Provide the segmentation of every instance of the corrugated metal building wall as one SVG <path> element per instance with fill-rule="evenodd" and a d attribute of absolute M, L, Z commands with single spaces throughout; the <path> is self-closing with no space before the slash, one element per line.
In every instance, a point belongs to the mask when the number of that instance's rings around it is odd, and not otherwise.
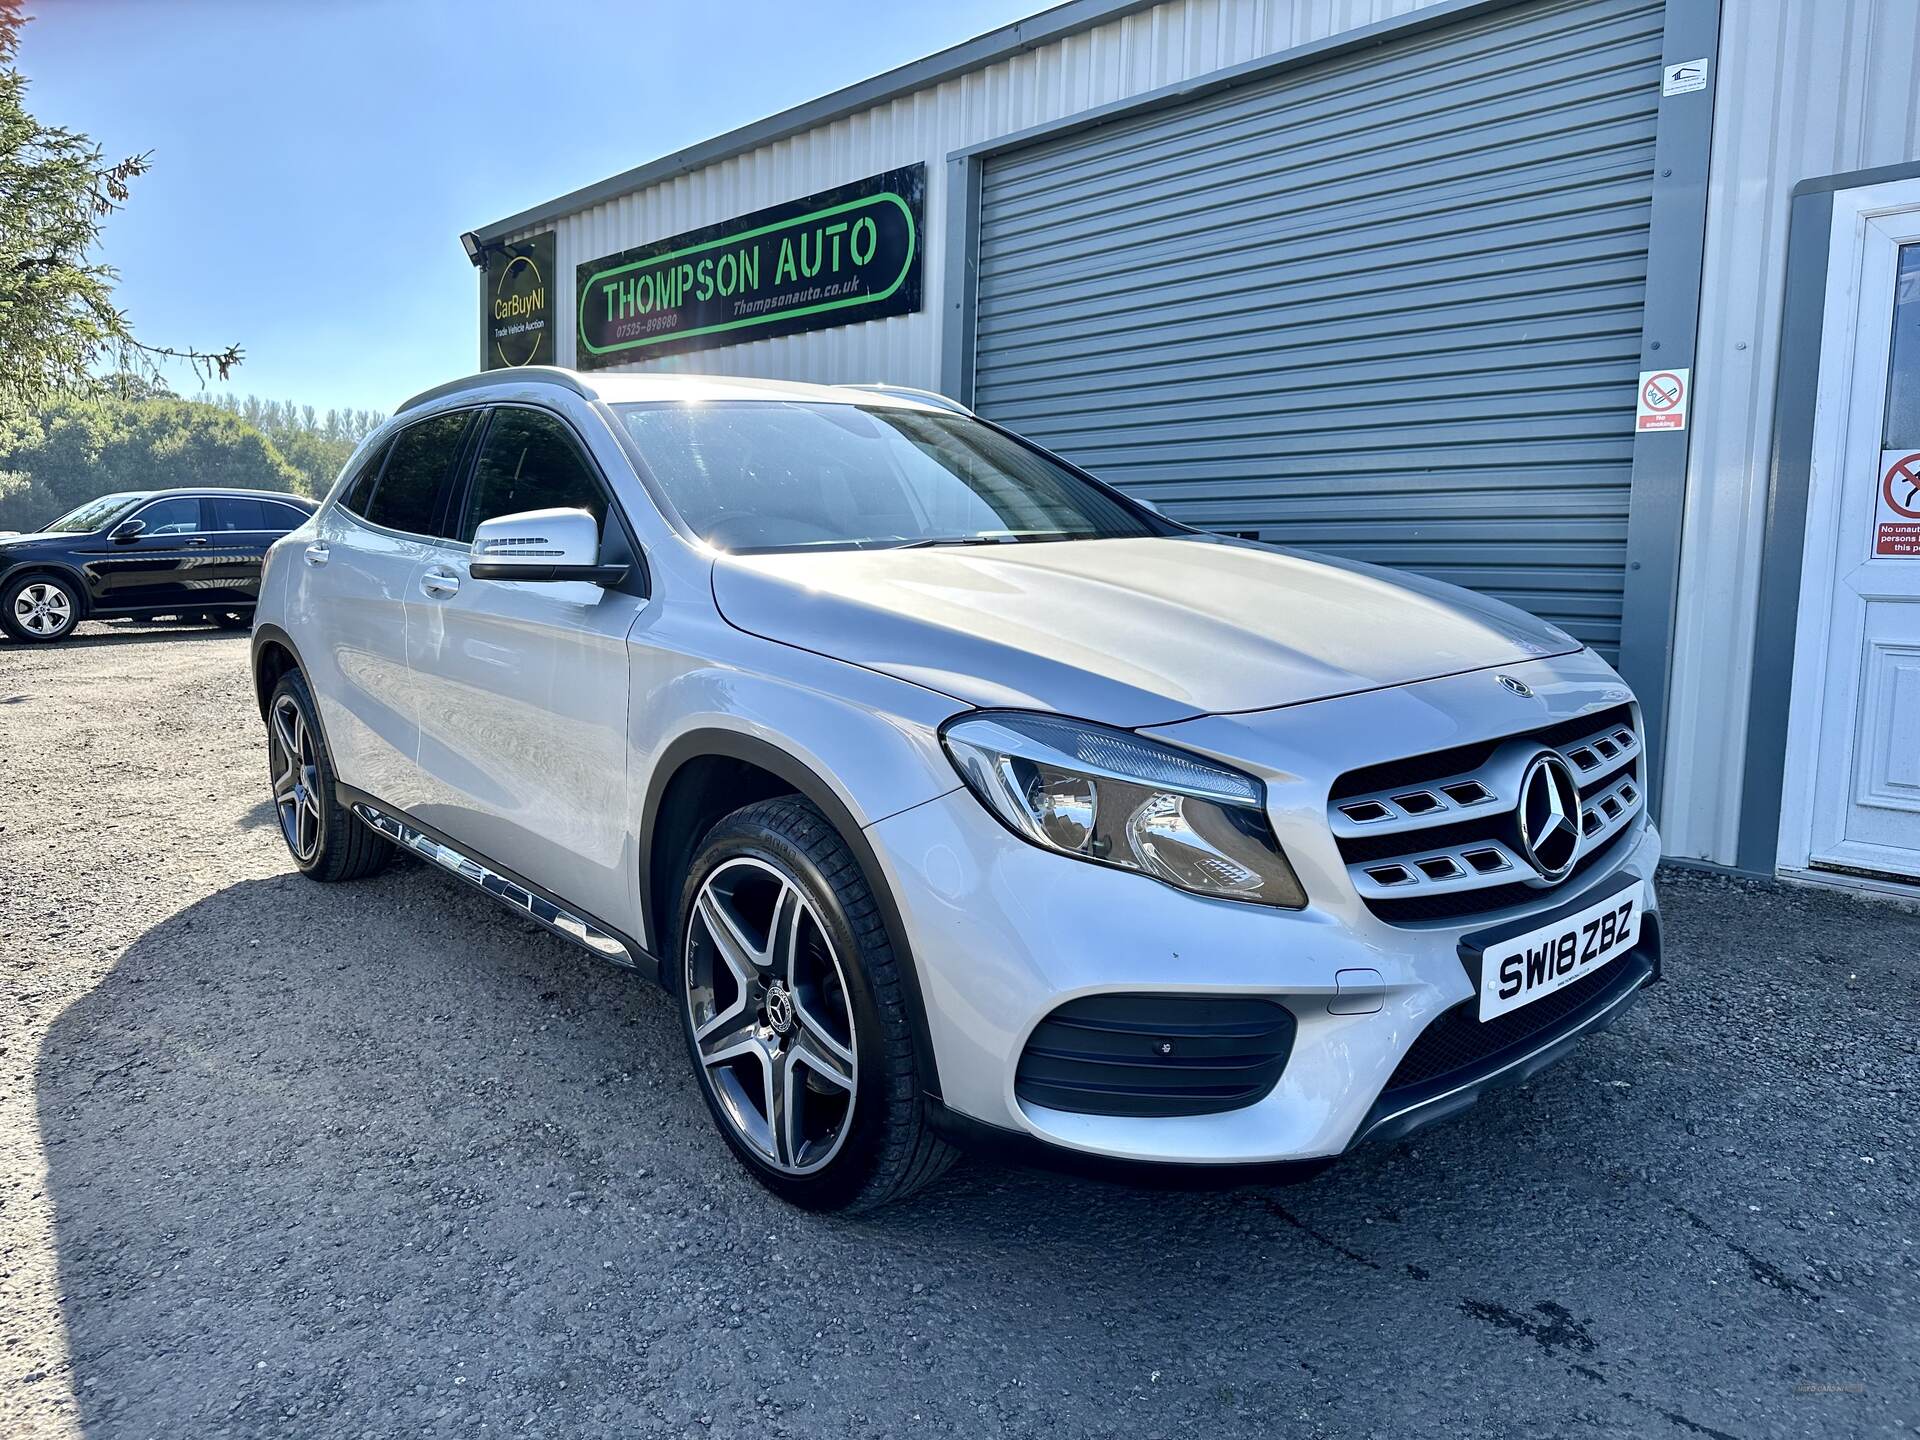
<path fill-rule="evenodd" d="M 1721 0 L 1714 129 L 1668 730 L 1662 819 L 1671 853 L 1730 864 L 1735 860 L 1759 558 L 1763 529 L 1789 193 L 1800 179 L 1920 157 L 1915 75 L 1920 72 L 1920 0 Z M 1446 0 L 1173 0 L 1142 5 L 920 88 L 580 209 L 513 230 L 491 228 L 490 240 L 555 228 L 560 272 L 568 288 L 577 263 L 918 160 L 928 166 L 926 306 L 915 315 L 674 357 L 661 365 L 831 381 L 884 379 L 938 388 L 949 308 L 947 160 L 955 151 L 1409 14 Z M 1313 526 L 1341 520 L 1339 497 L 1329 491 L 1321 511 L 1275 509 L 1273 518 Z M 1418 565 L 1423 537 L 1409 534 L 1372 553 Z M 1232 507 L 1209 501 L 1198 519 L 1232 524 Z M 982 406 L 1016 406 L 1011 390 L 994 399 L 990 375 Z M 558 333 L 563 364 L 574 359 L 570 321 Z M 1618 357 L 1587 357 L 1587 367 L 1622 364 Z M 1508 13 L 1516 20 L 1538 6 L 1519 4 Z"/>
<path fill-rule="evenodd" d="M 905 96 L 571 215 L 554 224 L 559 274 L 570 291 L 576 264 L 919 160 L 928 166 L 926 295 L 923 311 L 910 316 L 681 355 L 657 367 L 831 382 L 874 381 L 937 387 L 945 270 L 946 160 L 951 151 L 1422 8 L 1436 0 L 1173 0 L 1116 19 Z M 557 331 L 559 363 L 575 364 L 573 327 L 568 320 Z M 551 228 L 544 222 L 521 233 Z"/>
<path fill-rule="evenodd" d="M 987 160 L 979 199 L 974 408 L 1151 500 L 1180 520 L 1410 569 L 1497 595 L 1561 625 L 1611 658 L 1618 656 L 1651 203 L 1664 15 L 1663 0 L 1558 0 L 1472 19 Z"/>
<path fill-rule="evenodd" d="M 1761 544 L 1772 457 L 1771 436 L 1791 191 L 1803 179 L 1920 158 L 1920 0 L 1725 0 L 1723 11 L 1685 523 L 1669 714 L 1663 833 L 1669 854 L 1731 864 L 1736 856 Z"/>

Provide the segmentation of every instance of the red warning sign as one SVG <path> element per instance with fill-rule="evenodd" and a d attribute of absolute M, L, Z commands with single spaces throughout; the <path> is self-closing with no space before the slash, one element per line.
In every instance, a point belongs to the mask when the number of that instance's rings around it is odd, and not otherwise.
<path fill-rule="evenodd" d="M 1874 553 L 1877 557 L 1920 558 L 1920 452 L 1882 452 L 1881 473 L 1877 498 Z"/>
<path fill-rule="evenodd" d="M 1642 371 L 1637 399 L 1636 426 L 1637 431 L 1678 431 L 1686 429 L 1690 369 Z"/>
<path fill-rule="evenodd" d="M 1912 519 L 1920 519 L 1920 451 L 1902 457 L 1886 468 L 1882 481 L 1883 497 L 1887 505 L 1900 516 Z"/>

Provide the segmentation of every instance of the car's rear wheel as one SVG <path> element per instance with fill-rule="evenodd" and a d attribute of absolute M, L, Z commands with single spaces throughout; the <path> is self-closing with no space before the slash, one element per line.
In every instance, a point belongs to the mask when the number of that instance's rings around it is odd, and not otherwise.
<path fill-rule="evenodd" d="M 297 867 L 312 879 L 328 883 L 367 877 L 382 870 L 392 856 L 391 843 L 354 817 L 337 798 L 334 772 L 324 743 L 310 691 L 300 671 L 291 671 L 280 679 L 269 698 L 267 712 L 269 767 L 273 802 L 283 838 Z"/>
<path fill-rule="evenodd" d="M 679 985 L 683 1028 L 705 1099 L 730 1147 L 763 1184 L 795 1204 L 820 1210 L 864 1209 L 905 1197 L 943 1173 L 954 1152 L 928 1128 L 897 957 L 857 860 L 822 813 L 803 799 L 788 797 L 758 803 L 728 815 L 708 834 L 690 871 L 681 902 Z"/>
<path fill-rule="evenodd" d="M 40 574 L 27 576 L 9 585 L 0 599 L 0 623 L 14 639 L 37 643 L 50 643 L 66 638 L 80 622 L 83 606 L 79 593 L 70 581 L 56 575 Z"/>

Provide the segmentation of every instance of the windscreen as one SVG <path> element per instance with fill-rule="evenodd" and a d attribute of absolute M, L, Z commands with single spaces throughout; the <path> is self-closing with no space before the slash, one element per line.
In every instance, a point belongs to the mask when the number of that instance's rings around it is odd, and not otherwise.
<path fill-rule="evenodd" d="M 646 469 L 687 525 L 716 548 L 738 553 L 837 547 L 874 548 L 1110 538 L 1164 533 L 1148 516 L 1028 447 L 971 418 L 895 408 L 826 403 L 726 401 L 616 405 Z"/>
<path fill-rule="evenodd" d="M 92 533 L 148 497 L 149 492 L 126 492 L 106 495 L 87 502 L 54 520 L 45 527 L 47 533 Z"/>

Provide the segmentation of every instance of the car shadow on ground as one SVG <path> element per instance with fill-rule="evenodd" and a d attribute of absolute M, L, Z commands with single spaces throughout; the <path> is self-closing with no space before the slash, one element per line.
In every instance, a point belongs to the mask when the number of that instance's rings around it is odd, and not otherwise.
<path fill-rule="evenodd" d="M 71 649 L 164 642 L 173 643 L 245 636 L 247 631 L 225 629 L 197 622 L 172 624 L 146 621 L 84 621 L 65 639 L 52 642 L 19 641 L 0 630 L 0 646 L 24 652 L 43 651 L 50 653 Z"/>
<path fill-rule="evenodd" d="M 1778 1140 L 1694 1129 L 1721 1123 L 1707 1047 L 1662 992 L 1545 1077 L 1395 1149 L 1364 1151 L 1304 1186 L 1212 1192 L 1138 1190 L 970 1163 L 916 1202 L 858 1218 L 808 1216 L 773 1201 L 741 1173 L 709 1126 L 667 997 L 541 933 L 423 866 L 404 861 L 371 883 L 326 888 L 290 875 L 235 884 L 156 924 L 55 1021 L 34 1067 L 74 1391 L 87 1435 L 450 1433 L 688 1433 L 1261 1435 L 1279 1428 L 1425 1434 L 1445 1415 L 1453 1434 L 1775 1434 L 1775 1411 L 1820 1429 L 1860 1401 L 1851 1391 L 1796 1401 L 1792 1387 L 1901 1363 L 1889 1348 L 1913 1332 L 1809 1261 L 1796 1235 L 1747 1207 L 1779 1204 Z"/>

